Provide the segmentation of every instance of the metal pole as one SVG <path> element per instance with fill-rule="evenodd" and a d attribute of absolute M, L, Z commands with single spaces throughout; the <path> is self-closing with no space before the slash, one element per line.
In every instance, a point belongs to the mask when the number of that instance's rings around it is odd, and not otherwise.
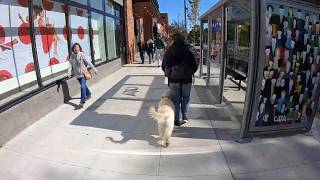
<path fill-rule="evenodd" d="M 184 17 L 185 23 L 184 22 L 185 27 L 185 31 L 187 31 L 187 11 L 186 0 L 184 0 L 184 13 L 185 19 Z"/>
<path fill-rule="evenodd" d="M 251 28 L 250 41 L 251 47 L 250 58 L 251 60 L 248 65 L 249 66 L 248 73 L 248 80 L 246 96 L 244 109 L 240 132 L 240 138 L 246 138 L 248 137 L 248 133 L 250 126 L 250 122 L 252 121 L 252 117 L 254 117 L 253 112 L 255 97 L 255 90 L 256 82 L 255 84 L 257 73 L 258 65 L 257 65 L 259 58 L 259 53 L 256 51 L 259 51 L 259 44 L 261 39 L 260 34 L 260 22 L 259 15 L 261 12 L 259 7 L 261 2 L 260 0 L 256 1 L 257 0 L 251 0 Z"/>
<path fill-rule="evenodd" d="M 224 87 L 225 73 L 226 57 L 227 57 L 225 48 L 226 42 L 226 35 L 227 27 L 226 29 L 227 24 L 226 19 L 227 21 L 226 17 L 225 6 L 222 6 L 222 16 L 221 21 L 222 19 L 221 32 L 221 41 L 220 39 L 221 47 L 220 52 L 221 54 L 220 59 L 221 57 L 220 75 L 220 79 L 219 84 L 220 82 L 219 100 L 219 104 L 224 105 L 223 102 L 223 95 Z"/>
<path fill-rule="evenodd" d="M 199 77 L 202 77 L 203 71 L 203 47 L 204 47 L 203 44 L 204 43 L 203 40 L 203 29 L 204 29 L 203 25 L 203 21 L 201 19 L 200 24 L 200 53 L 199 68 L 200 68 L 199 71 Z"/>
<path fill-rule="evenodd" d="M 207 69 L 206 82 L 207 86 L 209 86 L 210 80 L 210 69 L 211 63 L 209 59 L 210 59 L 212 44 L 211 45 L 212 37 L 212 16 L 209 15 L 208 18 L 208 44 L 207 42 L 208 46 L 207 55 L 206 61 Z"/>

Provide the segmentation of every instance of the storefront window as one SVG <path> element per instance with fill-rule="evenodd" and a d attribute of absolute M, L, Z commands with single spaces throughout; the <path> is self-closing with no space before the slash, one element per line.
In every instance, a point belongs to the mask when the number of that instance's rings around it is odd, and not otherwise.
<path fill-rule="evenodd" d="M 88 18 L 88 14 L 87 10 L 82 9 L 74 7 L 71 7 L 70 10 L 70 17 L 71 37 L 71 44 L 78 43 L 79 43 L 82 48 L 83 51 L 88 58 L 91 59 L 91 53 L 90 44 L 89 33 Z"/>
<path fill-rule="evenodd" d="M 87 5 L 88 4 L 87 0 L 72 0 L 72 1 L 82 4 Z"/>
<path fill-rule="evenodd" d="M 121 18 L 121 6 L 116 4 L 114 6 L 115 16 L 119 18 L 120 16 Z"/>
<path fill-rule="evenodd" d="M 90 0 L 91 6 L 92 7 L 96 9 L 102 10 L 103 12 L 103 2 L 104 4 L 103 0 Z"/>
<path fill-rule="evenodd" d="M 113 15 L 114 15 L 114 9 L 113 2 L 110 0 L 106 0 L 105 3 L 105 11 L 110 14 Z"/>
<path fill-rule="evenodd" d="M 96 13 L 92 13 L 92 19 L 91 19 L 93 38 L 93 46 L 94 58 L 95 64 L 98 64 L 106 60 L 105 45 L 104 31 L 103 20 L 103 15 L 98 14 Z"/>
<path fill-rule="evenodd" d="M 22 94 L 27 93 L 29 88 L 37 86 L 37 81 L 32 51 L 31 43 L 31 39 L 29 27 L 30 27 L 28 16 L 28 2 L 14 0 L 10 1 L 0 1 L 0 11 L 2 16 L 0 19 L 0 106 L 12 95 L 19 92 L 22 92 Z"/>
<path fill-rule="evenodd" d="M 116 53 L 119 58 L 121 56 L 122 40 L 122 25 L 120 20 L 116 20 Z"/>
<path fill-rule="evenodd" d="M 106 18 L 106 25 L 107 41 L 108 59 L 109 60 L 113 59 L 117 57 L 116 50 L 116 45 L 115 24 L 115 20 L 113 18 L 107 17 Z"/>
<path fill-rule="evenodd" d="M 44 81 L 48 80 L 49 83 L 53 78 L 67 73 L 68 65 L 67 59 L 68 53 L 67 35 L 63 33 L 66 28 L 66 22 L 65 18 L 64 9 L 62 9 L 61 3 L 59 3 L 47 0 L 46 1 L 36 0 L 33 6 L 33 18 L 35 30 L 35 40 L 37 49 L 37 53 L 39 64 L 41 76 Z"/>

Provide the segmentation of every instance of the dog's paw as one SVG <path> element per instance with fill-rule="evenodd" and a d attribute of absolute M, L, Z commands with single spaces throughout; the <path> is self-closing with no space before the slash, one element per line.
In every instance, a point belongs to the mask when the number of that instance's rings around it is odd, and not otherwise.
<path fill-rule="evenodd" d="M 170 143 L 168 141 L 165 145 L 165 148 L 169 147 Z"/>

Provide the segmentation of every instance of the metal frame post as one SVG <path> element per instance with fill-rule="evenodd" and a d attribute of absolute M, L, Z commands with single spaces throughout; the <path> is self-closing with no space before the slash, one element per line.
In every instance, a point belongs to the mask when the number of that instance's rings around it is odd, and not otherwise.
<path fill-rule="evenodd" d="M 225 72 L 226 52 L 225 48 L 226 40 L 226 33 L 227 28 L 226 17 L 225 6 L 222 6 L 222 16 L 221 21 L 222 19 L 221 32 L 221 47 L 220 51 L 221 55 L 220 57 L 221 59 L 220 70 L 220 74 L 219 89 L 220 87 L 219 96 L 219 104 L 223 105 L 223 94 L 224 88 Z"/>
<path fill-rule="evenodd" d="M 207 55 L 206 62 L 207 68 L 206 83 L 208 87 L 210 80 L 210 62 L 209 58 L 210 59 L 211 50 L 212 46 L 211 48 L 212 34 L 212 16 L 209 15 L 208 18 L 208 46 Z"/>
<path fill-rule="evenodd" d="M 204 30 L 203 26 L 203 22 L 201 19 L 200 26 L 200 53 L 199 68 L 200 68 L 199 71 L 199 77 L 202 77 L 203 71 L 203 42 L 204 44 L 203 39 L 203 30 Z"/>

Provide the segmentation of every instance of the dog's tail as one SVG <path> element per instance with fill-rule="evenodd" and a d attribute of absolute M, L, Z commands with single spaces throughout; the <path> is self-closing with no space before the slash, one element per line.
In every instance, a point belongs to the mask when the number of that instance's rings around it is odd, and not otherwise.
<path fill-rule="evenodd" d="M 163 114 L 157 112 L 155 106 L 150 106 L 149 111 L 149 115 L 152 119 L 156 121 L 160 121 L 166 118 L 165 117 Z"/>

